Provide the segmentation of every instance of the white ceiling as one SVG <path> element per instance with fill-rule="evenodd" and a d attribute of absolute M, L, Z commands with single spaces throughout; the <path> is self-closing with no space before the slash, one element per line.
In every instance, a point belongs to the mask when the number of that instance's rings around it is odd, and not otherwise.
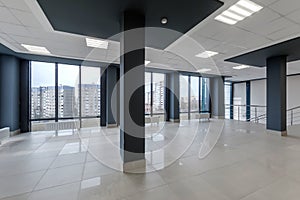
<path fill-rule="evenodd" d="M 216 16 L 238 1 L 239 0 L 224 0 L 225 5 L 203 21 L 186 34 L 163 51 L 147 48 L 146 53 L 146 59 L 152 62 L 147 66 L 175 70 L 196 71 L 201 68 L 211 68 L 210 74 L 220 74 L 233 77 L 230 80 L 238 81 L 265 77 L 265 68 L 259 68 L 253 67 L 241 70 L 235 70 L 231 68 L 237 65 L 223 61 L 224 59 L 289 39 L 300 36 L 300 0 L 252 0 L 264 7 L 261 11 L 232 26 L 213 20 Z M 0 42 L 6 46 L 17 52 L 24 52 L 29 53 L 20 44 L 26 44 L 44 46 L 55 56 L 107 62 L 119 62 L 119 43 L 110 41 L 108 50 L 88 48 L 85 44 L 85 37 L 83 36 L 54 31 L 47 19 L 35 0 L 0 0 Z M 216 51 L 220 53 L 210 59 L 195 58 L 195 55 L 205 50 Z M 288 63 L 288 74 L 300 73 L 300 62 Z"/>

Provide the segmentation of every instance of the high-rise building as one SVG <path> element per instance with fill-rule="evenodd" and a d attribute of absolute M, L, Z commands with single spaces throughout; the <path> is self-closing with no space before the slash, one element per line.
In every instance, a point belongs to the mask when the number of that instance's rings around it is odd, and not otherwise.
<path fill-rule="evenodd" d="M 96 84 L 82 84 L 81 87 L 81 112 L 82 116 L 99 116 L 100 114 L 100 85 Z"/>
<path fill-rule="evenodd" d="M 54 118 L 55 116 L 55 87 L 53 86 L 47 86 L 45 87 L 34 87 L 33 86 L 31 96 L 32 94 L 31 101 L 31 118 L 33 119 L 48 118 Z M 62 117 L 67 117 L 76 116 L 76 113 L 78 113 L 78 106 L 75 101 L 75 89 L 74 87 L 66 86 L 59 86 L 58 89 L 58 116 L 64 118 Z"/>

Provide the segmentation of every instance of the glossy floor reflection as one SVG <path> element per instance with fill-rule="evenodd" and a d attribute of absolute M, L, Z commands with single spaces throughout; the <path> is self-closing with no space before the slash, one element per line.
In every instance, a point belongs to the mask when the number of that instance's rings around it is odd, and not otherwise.
<path fill-rule="evenodd" d="M 114 159 L 114 152 L 110 150 L 112 144 L 118 146 L 119 138 L 118 129 L 95 128 L 81 130 L 79 134 L 70 131 L 30 133 L 11 138 L 0 147 L 0 199 L 13 200 L 96 200 L 100 199 L 111 200 L 137 200 L 152 199 L 161 200 L 172 199 L 239 200 L 263 200 L 268 199 L 289 200 L 300 199 L 300 127 L 295 126 L 290 128 L 288 137 L 282 137 L 266 132 L 263 125 L 225 120 L 224 128 L 213 150 L 203 159 L 198 158 L 201 146 L 210 147 L 218 134 L 207 135 L 209 129 L 216 131 L 216 124 L 221 121 L 215 120 L 200 123 L 196 120 L 191 121 L 184 121 L 180 124 L 167 123 L 158 127 L 152 126 L 147 127 L 147 166 L 153 168 L 152 173 L 140 174 L 124 174 L 105 165 L 97 160 L 97 156 Z M 170 149 L 163 151 L 157 151 L 171 142 L 178 137 Z M 193 141 L 184 152 L 180 152 L 189 141 Z M 194 136 L 192 130 L 197 130 Z"/>

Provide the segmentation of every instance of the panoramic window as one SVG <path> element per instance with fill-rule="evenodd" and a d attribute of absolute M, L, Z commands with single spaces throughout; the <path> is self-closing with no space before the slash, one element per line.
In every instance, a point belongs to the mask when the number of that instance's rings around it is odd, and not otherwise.
<path fill-rule="evenodd" d="M 189 76 L 186 76 L 180 75 L 180 112 L 185 113 L 187 113 L 189 110 Z"/>
<path fill-rule="evenodd" d="M 165 112 L 165 74 L 159 73 L 153 73 L 152 84 L 152 90 L 153 108 L 153 114 L 164 114 Z"/>
<path fill-rule="evenodd" d="M 164 121 L 165 119 L 165 80 L 166 82 L 165 74 L 161 73 L 146 72 L 145 75 L 145 115 L 149 115 L 152 116 L 154 115 L 158 117 L 160 121 Z"/>
<path fill-rule="evenodd" d="M 190 119 L 194 119 L 195 118 L 195 114 L 201 112 L 209 112 L 210 108 L 209 101 L 209 79 L 195 76 L 180 75 L 180 108 L 181 116 L 180 116 L 182 120 Z"/>
<path fill-rule="evenodd" d="M 57 129 L 65 129 L 77 127 L 95 127 L 100 125 L 100 97 L 101 87 L 100 83 L 101 71 L 100 67 L 93 67 L 72 65 L 37 62 L 31 62 L 31 111 L 32 131 L 50 130 Z M 53 124 L 59 122 L 58 126 Z M 72 126 L 71 123 L 75 123 Z"/>
<path fill-rule="evenodd" d="M 99 121 L 100 116 L 101 106 L 100 108 L 101 94 L 101 87 L 100 83 L 101 79 L 100 80 L 101 74 L 101 69 L 98 67 L 90 67 L 82 66 L 81 69 L 81 111 L 82 123 L 82 127 L 94 127 L 99 126 L 100 120 Z"/>
<path fill-rule="evenodd" d="M 55 117 L 55 63 L 33 62 L 31 64 L 31 119 L 35 120 L 38 119 L 50 119 Z"/>
<path fill-rule="evenodd" d="M 146 72 L 145 75 L 145 113 L 146 115 L 150 115 L 152 111 L 152 105 L 151 107 L 152 102 L 151 97 L 152 93 L 151 95 L 151 74 L 150 72 Z"/>
<path fill-rule="evenodd" d="M 61 118 L 67 118 L 78 117 L 79 115 L 79 66 L 67 65 L 62 64 L 58 64 L 58 117 Z"/>
<path fill-rule="evenodd" d="M 230 110 L 231 104 L 230 106 L 231 100 L 231 83 L 225 82 L 224 87 L 224 93 L 225 109 L 225 117 L 226 119 L 230 119 Z"/>
<path fill-rule="evenodd" d="M 209 85 L 209 78 L 201 78 L 201 108 L 201 112 L 210 112 L 210 102 Z"/>

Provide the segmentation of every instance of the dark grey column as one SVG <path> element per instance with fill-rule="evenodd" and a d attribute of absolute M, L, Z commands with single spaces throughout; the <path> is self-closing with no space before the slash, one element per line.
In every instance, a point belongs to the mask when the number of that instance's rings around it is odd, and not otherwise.
<path fill-rule="evenodd" d="M 251 104 L 251 86 L 250 81 L 247 81 L 246 84 L 246 120 L 249 121 L 250 121 L 251 113 L 251 106 L 250 108 Z"/>
<path fill-rule="evenodd" d="M 31 89 L 30 80 L 30 62 L 27 60 L 21 60 L 20 65 L 20 112 L 20 129 L 21 133 L 29 132 L 30 130 L 30 105 L 30 87 Z"/>
<path fill-rule="evenodd" d="M 121 51 L 120 74 L 120 139 L 121 155 L 125 164 L 129 162 L 138 161 L 144 161 L 145 147 L 145 130 L 144 125 L 145 119 L 144 102 L 144 78 L 145 68 L 144 64 L 145 58 L 145 16 L 137 12 L 129 11 L 125 11 L 121 21 L 122 29 L 121 38 Z"/>
<path fill-rule="evenodd" d="M 287 135 L 286 128 L 286 56 L 280 56 L 267 59 L 267 129 L 281 132 L 282 137 L 283 136 Z"/>
<path fill-rule="evenodd" d="M 106 99 L 106 116 L 107 124 L 106 122 L 107 127 L 116 127 L 117 125 L 117 114 L 118 116 L 117 109 L 117 87 L 118 75 L 117 68 L 114 66 L 109 66 L 106 70 L 106 94 L 107 94 Z"/>
<path fill-rule="evenodd" d="M 230 119 L 234 119 L 234 105 L 233 107 L 234 101 L 234 85 L 235 84 L 231 83 L 231 87 L 229 88 L 231 88 L 230 95 L 230 106 L 231 104 L 230 109 Z"/>
<path fill-rule="evenodd" d="M 177 122 L 181 121 L 180 120 L 179 99 L 178 99 L 180 96 L 179 91 L 180 93 L 179 78 L 179 74 L 175 72 L 173 73 L 166 74 L 168 75 L 166 76 L 167 82 L 167 102 L 166 100 L 167 108 L 167 117 L 168 121 Z"/>
<path fill-rule="evenodd" d="M 0 55 L 0 128 L 5 127 L 10 127 L 10 131 L 14 134 L 18 134 L 20 126 L 19 121 L 20 120 L 19 116 L 20 112 L 19 108 L 20 98 L 20 66 L 19 59 L 13 56 Z"/>
<path fill-rule="evenodd" d="M 100 105 L 101 109 L 100 110 L 101 114 L 100 112 L 100 126 L 102 127 L 106 126 L 106 106 L 107 108 L 106 101 L 106 76 L 107 78 L 106 73 L 106 69 L 101 75 L 101 86 L 100 84 L 101 90 L 101 97 L 100 102 L 101 100 Z"/>
<path fill-rule="evenodd" d="M 212 77 L 214 78 L 210 78 L 210 88 L 211 106 L 211 113 L 212 117 L 218 118 L 222 119 L 225 118 L 225 113 L 224 94 L 224 81 L 223 77 Z"/>

